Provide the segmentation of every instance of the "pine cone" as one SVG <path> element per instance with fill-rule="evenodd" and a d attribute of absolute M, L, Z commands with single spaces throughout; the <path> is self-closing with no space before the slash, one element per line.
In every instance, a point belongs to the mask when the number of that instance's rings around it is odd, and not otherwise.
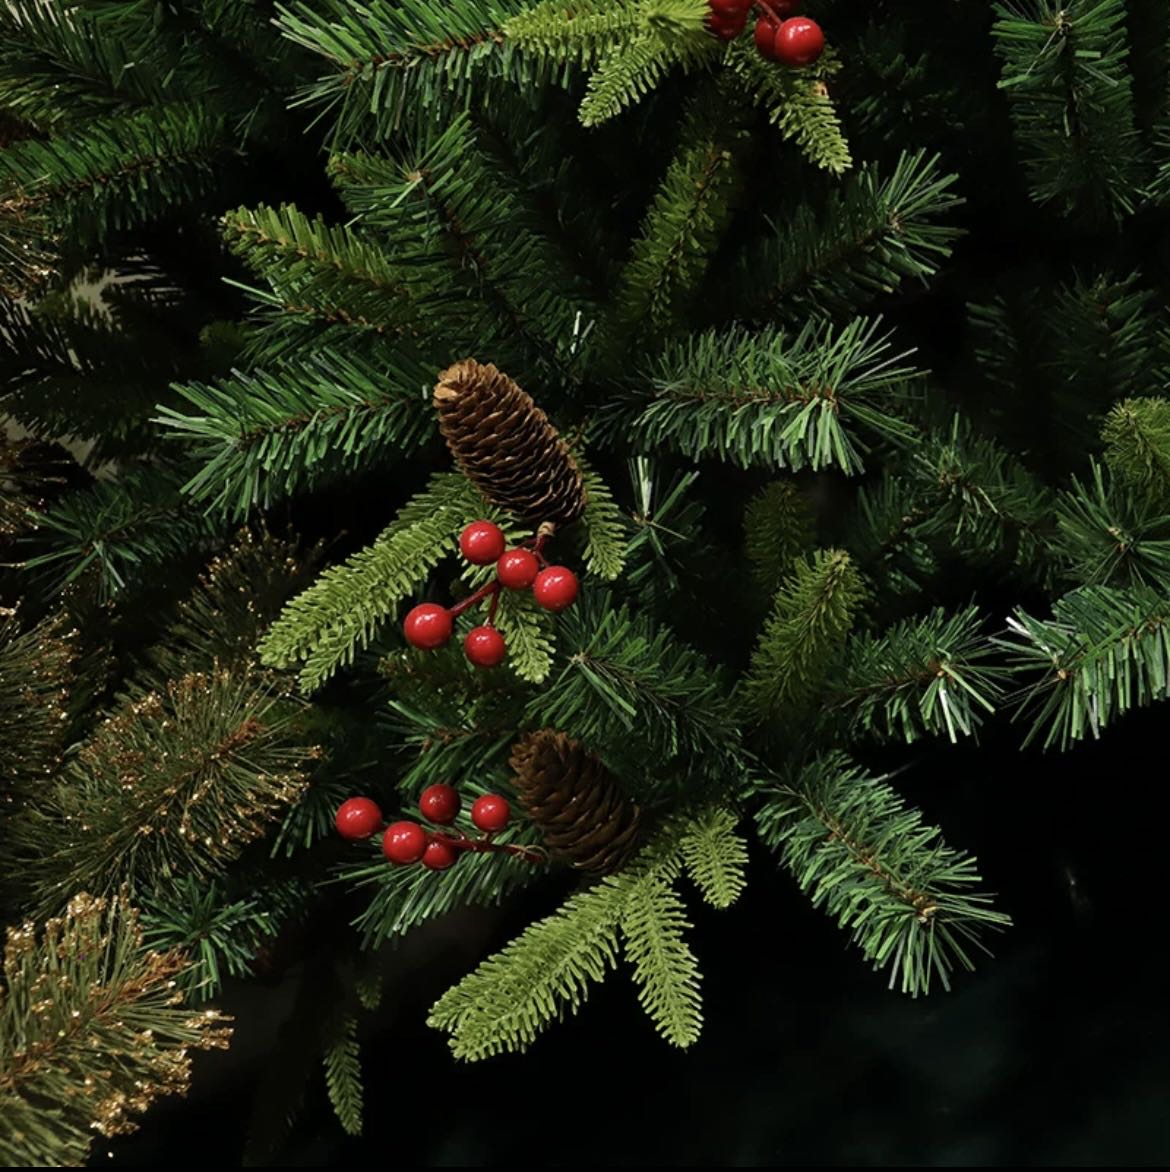
<path fill-rule="evenodd" d="M 515 788 L 526 811 L 539 828 L 549 849 L 580 870 L 605 875 L 620 868 L 639 845 L 640 808 L 623 795 L 614 777 L 603 764 L 582 745 L 559 732 L 541 729 L 528 735 L 513 747 L 510 765 L 515 774 Z"/>
<path fill-rule="evenodd" d="M 440 429 L 461 470 L 491 502 L 536 527 L 544 523 L 566 525 L 580 517 L 587 501 L 581 471 L 559 434 L 532 398 L 496 366 L 467 359 L 442 372 L 434 391 L 434 403 L 438 412 Z"/>

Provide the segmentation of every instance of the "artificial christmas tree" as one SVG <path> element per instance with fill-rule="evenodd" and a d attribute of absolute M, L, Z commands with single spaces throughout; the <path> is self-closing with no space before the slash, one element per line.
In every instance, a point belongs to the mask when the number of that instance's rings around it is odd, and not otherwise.
<path fill-rule="evenodd" d="M 229 980 L 280 971 L 299 983 L 280 1068 L 258 1093 L 253 1160 L 275 1151 L 316 1063 L 344 1129 L 362 1129 L 358 1026 L 376 1003 L 381 946 L 458 907 L 494 907 L 527 886 L 563 901 L 436 999 L 429 1018 L 463 1060 L 525 1049 L 622 961 L 656 1030 L 679 1048 L 698 1042 L 703 1017 L 683 880 L 715 909 L 730 908 L 749 881 L 747 841 L 754 838 L 895 989 L 915 996 L 952 983 L 1009 923 L 974 867 L 902 794 L 900 745 L 959 742 L 1016 719 L 1019 741 L 1071 752 L 1169 693 L 1170 433 L 1159 242 L 1170 184 L 1170 19 L 1142 0 L 1031 0 L 917 13 L 898 3 L 789 5 L 729 5 L 697 0 L 258 2 L 247 0 L 12 0 L 0 10 L 0 542 L 4 543 L 0 662 L 4 907 L 12 924 L 0 1037 L 0 1152 L 19 1164 L 83 1159 L 91 1078 L 142 1076 L 116 1122 L 185 1082 L 185 1049 L 223 1042 L 213 1002 Z M 115 1003 L 136 1029 L 132 1070 L 99 1011 Z M 56 1052 L 43 1024 L 77 1013 L 68 1045 Z M 114 952 L 108 964 L 73 942 L 90 933 Z M 322 933 L 344 908 L 357 930 Z"/>

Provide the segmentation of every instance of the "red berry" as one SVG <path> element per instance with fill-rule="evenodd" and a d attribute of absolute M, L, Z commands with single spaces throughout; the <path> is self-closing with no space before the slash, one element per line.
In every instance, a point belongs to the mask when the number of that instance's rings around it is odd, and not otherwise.
<path fill-rule="evenodd" d="M 740 13 L 726 17 L 714 12 L 708 17 L 708 26 L 720 40 L 730 41 L 739 36 L 745 29 L 749 10 L 745 9 Z"/>
<path fill-rule="evenodd" d="M 506 799 L 499 795 L 487 794 L 476 799 L 471 810 L 471 817 L 474 824 L 480 831 L 493 832 L 501 830 L 507 825 L 510 817 L 510 806 Z"/>
<path fill-rule="evenodd" d="M 421 858 L 423 866 L 431 870 L 440 871 L 448 869 L 458 861 L 458 853 L 448 841 L 432 836 L 427 842 Z"/>
<path fill-rule="evenodd" d="M 708 6 L 712 13 L 721 17 L 732 17 L 745 13 L 751 8 L 752 0 L 707 0 Z"/>
<path fill-rule="evenodd" d="M 467 561 L 475 565 L 488 565 L 496 561 L 505 550 L 506 542 L 502 530 L 492 522 L 484 520 L 473 522 L 464 529 L 459 540 L 461 552 Z"/>
<path fill-rule="evenodd" d="M 335 818 L 336 829 L 343 838 L 353 841 L 368 839 L 383 825 L 383 813 L 375 802 L 365 797 L 352 797 L 341 804 Z"/>
<path fill-rule="evenodd" d="M 421 859 L 427 845 L 428 835 L 420 824 L 406 820 L 393 823 L 387 828 L 382 841 L 383 854 L 392 862 L 401 865 L 416 863 Z"/>
<path fill-rule="evenodd" d="M 449 612 L 443 607 L 433 603 L 424 603 L 416 606 L 407 614 L 403 626 L 404 635 L 409 643 L 416 648 L 431 650 L 443 646 L 451 636 L 453 623 Z"/>
<path fill-rule="evenodd" d="M 505 640 L 495 628 L 488 626 L 479 626 L 471 630 L 466 637 L 464 643 L 465 654 L 470 662 L 479 668 L 489 668 L 497 666 L 505 658 L 507 651 Z"/>
<path fill-rule="evenodd" d="M 497 576 L 503 586 L 510 589 L 525 589 L 531 585 L 539 570 L 539 562 L 534 554 L 524 549 L 515 549 L 505 552 L 499 559 L 497 565 Z"/>
<path fill-rule="evenodd" d="M 533 585 L 534 596 L 538 605 L 547 610 L 557 612 L 564 610 L 572 604 L 577 597 L 579 585 L 576 575 L 565 566 L 551 566 L 538 573 Z"/>
<path fill-rule="evenodd" d="M 760 55 L 768 59 L 775 59 L 775 38 L 780 25 L 768 15 L 763 15 L 757 20 L 754 31 L 754 39 L 756 47 Z"/>
<path fill-rule="evenodd" d="M 826 44 L 823 32 L 817 23 L 809 18 L 801 16 L 783 20 L 775 36 L 775 58 L 787 66 L 805 66 L 813 63 L 820 57 Z"/>
<path fill-rule="evenodd" d="M 452 786 L 445 784 L 435 784 L 426 788 L 419 797 L 419 809 L 423 816 L 433 823 L 441 825 L 451 824 L 455 819 L 460 809 L 461 801 L 458 791 Z"/>
<path fill-rule="evenodd" d="M 781 20 L 793 14 L 798 5 L 798 0 L 768 0 L 768 7 L 772 16 Z"/>

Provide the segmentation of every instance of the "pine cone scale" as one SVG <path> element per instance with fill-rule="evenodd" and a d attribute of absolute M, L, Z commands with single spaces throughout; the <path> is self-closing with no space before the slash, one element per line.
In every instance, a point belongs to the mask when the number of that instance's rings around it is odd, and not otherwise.
<path fill-rule="evenodd" d="M 580 517 L 587 501 L 582 473 L 563 439 L 533 399 L 496 366 L 467 359 L 441 372 L 433 394 L 441 432 L 462 471 L 490 501 L 535 527 L 545 523 L 565 526 Z"/>
<path fill-rule="evenodd" d="M 514 746 L 510 762 L 516 791 L 528 815 L 540 829 L 549 850 L 578 869 L 603 875 L 619 869 L 639 845 L 640 809 L 622 793 L 617 781 L 600 760 L 564 734 L 544 729 L 525 737 Z"/>

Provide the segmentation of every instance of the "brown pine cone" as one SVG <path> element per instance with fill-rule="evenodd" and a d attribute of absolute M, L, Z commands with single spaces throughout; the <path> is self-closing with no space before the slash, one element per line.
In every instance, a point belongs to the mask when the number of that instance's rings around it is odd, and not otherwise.
<path fill-rule="evenodd" d="M 460 468 L 489 501 L 537 528 L 543 523 L 564 526 L 580 517 L 587 502 L 582 473 L 564 441 L 533 399 L 496 366 L 467 359 L 443 371 L 433 393 L 440 429 Z"/>
<path fill-rule="evenodd" d="M 546 844 L 552 852 L 578 869 L 600 875 L 616 871 L 629 859 L 639 844 L 640 814 L 638 805 L 624 796 L 616 780 L 601 761 L 580 744 L 564 734 L 550 730 L 540 730 L 527 735 L 513 747 L 510 764 L 515 774 L 514 784 L 522 805 L 541 831 Z"/>

